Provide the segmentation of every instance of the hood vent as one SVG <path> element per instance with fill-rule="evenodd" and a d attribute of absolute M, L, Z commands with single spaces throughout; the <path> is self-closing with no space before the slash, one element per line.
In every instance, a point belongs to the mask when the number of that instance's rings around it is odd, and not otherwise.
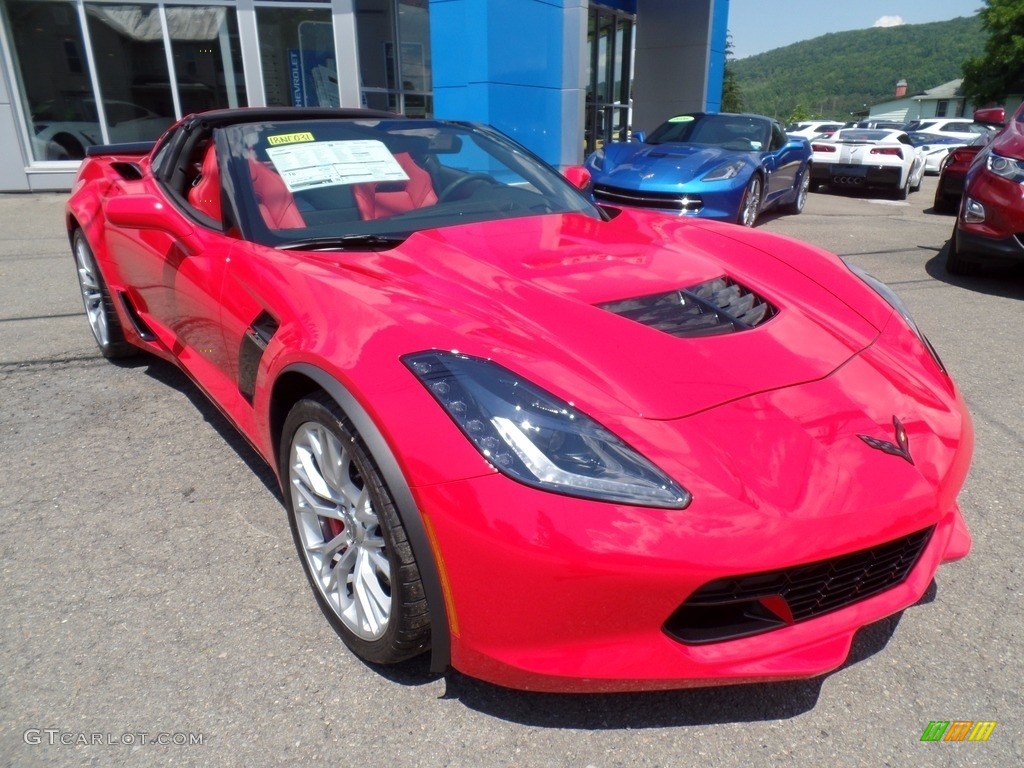
<path fill-rule="evenodd" d="M 756 294 L 727 277 L 719 277 L 688 288 L 652 295 L 599 304 L 598 307 L 672 335 L 685 338 L 724 334 L 754 328 L 774 316 L 778 310 Z"/>

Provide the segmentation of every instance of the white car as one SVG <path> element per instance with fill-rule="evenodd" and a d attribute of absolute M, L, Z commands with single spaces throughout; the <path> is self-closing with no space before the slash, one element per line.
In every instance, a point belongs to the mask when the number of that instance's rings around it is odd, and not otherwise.
<path fill-rule="evenodd" d="M 969 118 L 927 118 L 913 121 L 906 125 L 905 130 L 909 133 L 920 132 L 961 139 L 965 143 L 969 143 L 981 134 L 985 134 L 993 130 L 993 127 L 981 123 L 977 123 Z"/>
<path fill-rule="evenodd" d="M 816 190 L 822 185 L 842 189 L 880 189 L 890 191 L 899 199 L 906 199 L 910 192 L 919 190 L 924 172 L 924 158 L 913 145 L 909 136 L 903 131 L 891 129 L 872 129 L 848 128 L 836 132 L 829 138 L 812 140 L 811 190 Z"/>
<path fill-rule="evenodd" d="M 46 101 L 32 110 L 33 141 L 36 160 L 78 160 L 84 158 L 87 147 L 103 143 L 95 101 L 90 98 Z M 104 111 L 108 124 L 108 135 L 111 143 L 138 142 L 156 140 L 174 121 L 174 117 L 162 117 L 142 106 L 118 100 L 104 100 Z"/>
<path fill-rule="evenodd" d="M 965 145 L 969 142 L 954 136 L 941 136 L 933 133 L 921 132 L 913 132 L 908 134 L 912 142 L 924 159 L 925 163 L 925 173 L 938 174 L 945 159 L 952 150 Z"/>
<path fill-rule="evenodd" d="M 798 121 L 787 126 L 786 133 L 792 136 L 801 136 L 810 139 L 823 134 L 830 134 L 843 127 L 843 123 L 836 121 Z"/>

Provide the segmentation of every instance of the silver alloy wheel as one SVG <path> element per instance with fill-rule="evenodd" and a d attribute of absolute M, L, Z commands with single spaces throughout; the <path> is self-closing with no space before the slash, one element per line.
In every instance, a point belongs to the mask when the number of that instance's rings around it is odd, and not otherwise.
<path fill-rule="evenodd" d="M 810 169 L 807 169 L 802 176 L 795 204 L 795 211 L 798 213 L 802 211 L 805 206 L 810 184 Z"/>
<path fill-rule="evenodd" d="M 760 209 L 761 197 L 761 183 L 759 177 L 753 176 L 747 188 L 743 203 L 744 206 L 740 223 L 744 226 L 749 227 L 753 226 L 757 218 Z"/>
<path fill-rule="evenodd" d="M 103 289 L 97 266 L 84 237 L 75 237 L 74 250 L 80 288 L 89 325 L 99 346 L 104 348 L 110 345 L 111 340 Z"/>
<path fill-rule="evenodd" d="M 332 431 L 316 421 L 308 421 L 298 426 L 291 444 L 288 479 L 297 530 L 301 541 L 301 550 L 316 587 L 346 628 L 363 640 L 377 640 L 385 634 L 392 613 L 390 566 L 381 525 L 367 484 L 361 476 L 350 452 Z"/>

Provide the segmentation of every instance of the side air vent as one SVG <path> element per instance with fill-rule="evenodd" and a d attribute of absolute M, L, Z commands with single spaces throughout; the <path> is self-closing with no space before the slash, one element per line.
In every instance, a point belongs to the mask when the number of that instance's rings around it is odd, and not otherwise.
<path fill-rule="evenodd" d="M 777 314 L 777 309 L 753 292 L 727 277 L 719 277 L 692 287 L 658 294 L 599 304 L 598 307 L 677 337 L 695 337 L 730 333 L 754 328 Z"/>
<path fill-rule="evenodd" d="M 255 319 L 246 331 L 242 339 L 239 355 L 239 391 L 245 399 L 251 402 L 255 392 L 259 363 L 270 341 L 278 330 L 279 324 L 268 312 L 264 311 Z"/>
<path fill-rule="evenodd" d="M 139 165 L 133 162 L 128 162 L 119 161 L 111 163 L 111 168 L 117 172 L 124 180 L 139 180 L 143 178 L 143 174 Z"/>

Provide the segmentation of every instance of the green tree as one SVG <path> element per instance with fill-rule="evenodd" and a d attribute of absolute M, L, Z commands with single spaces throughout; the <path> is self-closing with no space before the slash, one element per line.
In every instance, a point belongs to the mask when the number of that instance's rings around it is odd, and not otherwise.
<path fill-rule="evenodd" d="M 810 117 L 810 113 L 806 107 L 802 104 L 797 104 L 788 117 L 787 124 L 808 120 Z"/>
<path fill-rule="evenodd" d="M 743 108 L 743 100 L 732 63 L 733 59 L 733 47 L 731 35 L 727 35 L 726 56 L 723 79 L 721 106 L 722 112 L 741 112 Z"/>
<path fill-rule="evenodd" d="M 988 33 L 984 56 L 970 58 L 964 62 L 962 91 L 969 100 L 978 105 L 1001 102 L 1010 94 L 1024 92 L 1024 2 L 1020 0 L 985 0 L 985 6 L 979 13 L 984 30 Z"/>

